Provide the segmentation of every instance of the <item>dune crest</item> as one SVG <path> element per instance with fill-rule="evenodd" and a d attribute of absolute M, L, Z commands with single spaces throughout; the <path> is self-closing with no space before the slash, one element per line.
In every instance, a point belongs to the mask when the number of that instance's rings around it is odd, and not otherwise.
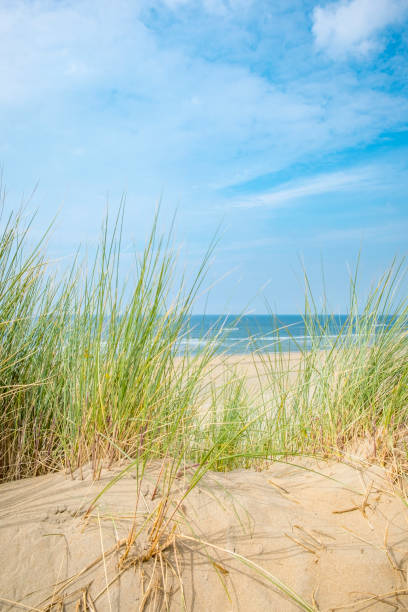
<path fill-rule="evenodd" d="M 2 610 L 59 610 L 63 602 L 65 610 L 180 610 L 185 599 L 186 609 L 195 611 L 222 610 L 261 611 L 361 609 L 388 610 L 390 605 L 408 607 L 408 597 L 406 564 L 408 547 L 407 508 L 384 471 L 376 467 L 353 466 L 343 463 L 299 459 L 291 463 L 274 462 L 264 471 L 238 470 L 226 473 L 208 473 L 178 508 L 166 541 L 161 541 L 162 550 L 148 558 L 143 520 L 163 499 L 163 491 L 154 489 L 158 467 L 153 465 L 145 474 L 137 507 L 136 479 L 130 471 L 101 497 L 89 515 L 85 514 L 94 498 L 112 478 L 113 470 L 104 470 L 99 481 L 93 482 L 90 467 L 72 477 L 59 473 L 1 485 L 0 490 L 0 593 Z M 311 607 L 305 608 L 279 589 L 255 567 L 260 567 L 294 592 Z M 125 544 L 136 511 L 139 532 L 124 561 Z M 188 473 L 179 478 L 170 503 L 177 505 L 188 482 Z"/>

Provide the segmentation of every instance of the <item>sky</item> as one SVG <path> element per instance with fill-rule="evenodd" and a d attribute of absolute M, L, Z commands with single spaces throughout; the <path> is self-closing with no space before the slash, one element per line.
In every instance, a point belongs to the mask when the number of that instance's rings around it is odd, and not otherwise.
<path fill-rule="evenodd" d="M 349 273 L 361 251 L 361 287 L 363 294 L 393 259 L 408 253 L 408 0 L 80 0 L 0 0 L 0 159 L 7 196 L 6 207 L 15 209 L 24 201 L 28 212 L 38 211 L 33 231 L 39 233 L 57 215 L 49 246 L 51 257 L 70 259 L 79 244 L 95 245 L 106 206 L 113 212 L 126 193 L 124 259 L 142 244 L 158 202 L 161 201 L 161 228 L 165 231 L 177 209 L 175 240 L 181 264 L 190 271 L 197 267 L 216 231 L 219 237 L 207 280 L 211 291 L 202 295 L 194 308 L 212 313 L 266 312 L 269 308 L 281 313 L 296 313 L 303 305 L 302 267 L 306 268 L 318 300 L 322 294 L 322 267 L 330 309 L 346 312 Z"/>

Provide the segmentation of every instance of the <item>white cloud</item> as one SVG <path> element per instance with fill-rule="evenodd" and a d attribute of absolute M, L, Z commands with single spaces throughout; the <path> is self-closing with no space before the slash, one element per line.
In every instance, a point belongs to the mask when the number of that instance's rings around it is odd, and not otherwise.
<path fill-rule="evenodd" d="M 361 189 L 364 187 L 372 186 L 375 181 L 375 168 L 367 166 L 362 168 L 321 174 L 317 176 L 298 182 L 290 182 L 283 185 L 278 189 L 255 196 L 253 196 L 236 204 L 237 207 L 250 208 L 258 207 L 279 208 L 289 202 L 295 201 L 303 198 L 327 193 L 340 192 L 353 189 L 357 186 Z"/>
<path fill-rule="evenodd" d="M 317 5 L 313 12 L 313 30 L 316 46 L 320 49 L 324 50 L 333 57 L 343 57 L 349 54 L 364 56 L 375 50 L 381 49 L 381 33 L 386 27 L 400 23 L 408 13 L 408 0 L 340 0 L 322 7 Z"/>

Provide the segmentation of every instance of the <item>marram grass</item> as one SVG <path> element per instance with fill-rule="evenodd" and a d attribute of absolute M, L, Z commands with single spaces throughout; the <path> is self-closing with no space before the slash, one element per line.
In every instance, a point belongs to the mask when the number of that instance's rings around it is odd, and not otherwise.
<path fill-rule="evenodd" d="M 392 266 L 373 289 L 363 305 L 358 299 L 356 278 L 350 281 L 349 320 L 335 337 L 323 321 L 308 289 L 304 315 L 306 328 L 312 339 L 312 350 L 297 347 L 302 355 L 295 372 L 289 372 L 288 357 L 279 352 L 254 354 L 255 366 L 263 372 L 259 392 L 249 392 L 239 368 L 216 382 L 209 374 L 217 348 L 217 338 L 209 339 L 196 354 L 181 354 L 181 343 L 187 319 L 205 277 L 210 248 L 189 287 L 179 278 L 170 236 L 159 237 L 156 222 L 127 282 L 121 275 L 121 241 L 123 210 L 113 222 L 105 221 L 95 258 L 88 263 L 78 255 L 68 273 L 56 273 L 47 261 L 43 240 L 30 249 L 30 225 L 20 213 L 1 219 L 0 250 L 0 478 L 7 481 L 63 468 L 73 470 L 91 461 L 96 476 L 102 464 L 124 458 L 144 464 L 149 460 L 173 458 L 173 473 L 189 465 L 197 466 L 193 481 L 210 468 L 222 470 L 258 464 L 275 457 L 295 454 L 336 455 L 356 446 L 362 440 L 369 440 L 374 458 L 405 466 L 408 413 L 408 372 L 407 299 L 397 301 L 398 283 L 405 273 L 405 262 Z M 218 354 L 218 362 L 226 357 Z"/>
<path fill-rule="evenodd" d="M 134 457 L 149 451 L 150 457 L 159 457 L 174 447 L 179 449 L 192 426 L 202 380 L 201 373 L 215 351 L 209 343 L 194 357 L 177 358 L 183 327 L 203 277 L 204 266 L 190 288 L 173 286 L 174 261 L 169 242 L 158 238 L 155 224 L 142 256 L 135 263 L 133 283 L 120 283 L 121 212 L 109 233 L 107 220 L 104 225 L 101 239 L 94 261 L 87 267 L 77 259 L 69 272 L 61 279 L 51 274 L 40 245 L 28 251 L 27 230 L 20 215 L 9 217 L 0 237 L 0 279 L 1 411 L 0 474 L 2 479 L 19 478 L 63 467 L 73 469 L 92 460 L 97 471 L 101 458 L 115 461 L 123 455 Z"/>

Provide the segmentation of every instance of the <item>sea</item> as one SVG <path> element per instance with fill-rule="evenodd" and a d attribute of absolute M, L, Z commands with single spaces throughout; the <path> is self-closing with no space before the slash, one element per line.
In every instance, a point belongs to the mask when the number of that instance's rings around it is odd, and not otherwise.
<path fill-rule="evenodd" d="M 235 315 L 191 315 L 181 337 L 179 349 L 183 352 L 187 350 L 191 353 L 197 353 L 208 341 L 213 342 L 216 352 L 232 354 L 238 354 L 254 352 L 269 352 L 308 351 L 313 348 L 328 349 L 345 339 L 349 342 L 357 341 L 363 328 L 368 324 L 372 338 L 386 328 L 393 325 L 393 316 L 377 317 L 375 323 L 365 321 L 359 317 L 352 318 L 347 315 L 316 315 L 304 316 L 289 314 L 270 315 L 266 314 L 258 315 L 250 314 L 241 316 Z"/>

